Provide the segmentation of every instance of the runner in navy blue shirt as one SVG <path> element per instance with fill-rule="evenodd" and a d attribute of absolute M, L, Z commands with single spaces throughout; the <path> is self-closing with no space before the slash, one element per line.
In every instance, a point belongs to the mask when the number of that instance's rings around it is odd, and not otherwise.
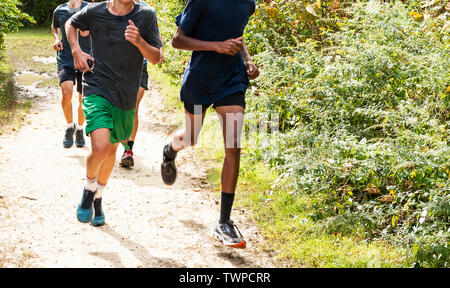
<path fill-rule="evenodd" d="M 66 3 L 60 5 L 54 10 L 53 15 L 51 28 L 55 41 L 53 47 L 56 52 L 59 82 L 62 93 L 62 99 L 61 103 L 67 125 L 63 141 L 64 148 L 69 148 L 73 146 L 73 137 L 75 132 L 76 136 L 75 145 L 82 148 L 85 144 L 83 128 L 85 120 L 81 105 L 82 94 L 82 72 L 75 70 L 70 46 L 66 36 L 64 26 L 66 21 L 73 15 L 89 4 L 87 2 L 79 0 L 71 0 Z M 73 120 L 72 97 L 73 92 L 73 88 L 76 83 L 79 96 L 78 119 L 77 126 Z M 85 33 L 79 34 L 79 43 L 84 52 L 90 54 L 90 37 Z"/>
<path fill-rule="evenodd" d="M 176 17 L 178 28 L 172 42 L 174 48 L 193 51 L 191 60 L 185 71 L 180 96 L 185 108 L 185 128 L 174 135 L 170 143 L 166 144 L 163 151 L 163 162 L 161 166 L 161 173 L 163 180 L 166 184 L 171 185 L 175 182 L 177 173 L 175 162 L 177 152 L 189 146 L 195 145 L 205 116 L 206 109 L 212 105 L 216 110 L 221 121 L 225 145 L 225 158 L 222 172 L 221 183 L 222 190 L 220 219 L 213 231 L 213 237 L 227 246 L 237 248 L 246 248 L 246 243 L 239 231 L 230 218 L 239 171 L 240 153 L 240 136 L 244 118 L 245 100 L 245 94 L 249 84 L 249 78 L 254 79 L 259 75 L 259 71 L 252 61 L 243 41 L 244 30 L 251 16 L 255 11 L 255 2 L 251 0 L 189 0 L 183 13 Z"/>

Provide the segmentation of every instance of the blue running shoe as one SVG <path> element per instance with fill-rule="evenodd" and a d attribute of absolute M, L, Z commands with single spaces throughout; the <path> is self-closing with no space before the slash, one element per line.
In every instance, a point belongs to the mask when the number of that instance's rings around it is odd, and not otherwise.
<path fill-rule="evenodd" d="M 64 148 L 69 148 L 73 146 L 74 141 L 73 137 L 75 132 L 75 124 L 74 127 L 66 129 L 64 138 L 63 143 Z"/>
<path fill-rule="evenodd" d="M 103 198 L 97 198 L 99 199 L 94 199 L 94 211 L 95 215 L 91 222 L 91 225 L 94 226 L 103 226 L 105 223 L 105 216 L 102 210 L 102 205 L 101 207 L 102 199 Z"/>
<path fill-rule="evenodd" d="M 93 199 L 95 194 L 96 193 L 85 189 L 83 189 L 83 193 L 82 197 L 81 202 L 77 207 L 77 220 L 83 223 L 89 223 L 91 220 L 93 216 Z"/>

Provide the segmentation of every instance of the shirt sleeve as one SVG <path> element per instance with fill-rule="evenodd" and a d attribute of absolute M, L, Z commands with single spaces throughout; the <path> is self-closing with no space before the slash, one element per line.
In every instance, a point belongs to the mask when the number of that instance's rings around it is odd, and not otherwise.
<path fill-rule="evenodd" d="M 254 14 L 256 11 L 256 4 L 253 0 L 252 3 L 253 1 L 252 6 L 250 14 L 251 12 L 251 15 L 250 16 Z"/>
<path fill-rule="evenodd" d="M 90 22 L 90 5 L 88 5 L 72 16 L 69 20 L 71 21 L 72 25 L 79 29 L 83 31 L 89 30 Z"/>
<path fill-rule="evenodd" d="M 141 35 L 144 40 L 150 45 L 156 48 L 160 48 L 163 46 L 161 42 L 160 35 L 156 13 L 153 9 L 150 9 L 151 13 L 151 16 L 147 18 L 149 22 L 148 23 L 148 28 L 144 31 L 142 31 Z"/>
<path fill-rule="evenodd" d="M 201 0 L 189 0 L 184 10 L 181 14 L 176 17 L 176 23 L 188 36 L 192 36 L 195 30 L 197 24 L 201 18 L 205 3 L 204 5 Z"/>
<path fill-rule="evenodd" d="M 53 27 L 56 28 L 60 28 L 59 19 L 58 13 L 58 9 L 55 9 L 53 13 L 52 22 Z"/>

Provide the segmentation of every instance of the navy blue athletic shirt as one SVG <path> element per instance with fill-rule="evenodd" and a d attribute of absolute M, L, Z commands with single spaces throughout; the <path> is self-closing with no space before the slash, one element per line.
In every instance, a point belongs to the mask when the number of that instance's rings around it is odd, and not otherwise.
<path fill-rule="evenodd" d="M 70 45 L 66 36 L 65 28 L 65 24 L 68 19 L 73 15 L 78 12 L 83 8 L 89 4 L 83 0 L 81 6 L 77 8 L 71 8 L 68 3 L 61 4 L 54 10 L 52 22 L 53 22 L 53 27 L 60 28 L 60 32 L 62 36 L 61 41 L 63 45 L 63 50 L 57 52 L 57 65 L 59 69 L 64 66 L 69 68 L 74 69 L 73 59 Z M 85 37 L 79 36 L 79 43 L 82 50 L 86 53 L 90 54 L 91 45 L 91 41 L 90 36 Z"/>
<path fill-rule="evenodd" d="M 240 93 L 245 94 L 249 84 L 246 68 L 241 53 L 231 56 L 210 51 L 193 51 L 191 60 L 186 69 L 180 94 L 181 101 L 193 104 L 211 104 L 225 97 Z M 245 28 L 251 15 L 255 12 L 255 0 L 189 0 L 182 14 L 176 16 L 176 24 L 190 37 L 204 41 L 224 41 L 243 36 Z"/>

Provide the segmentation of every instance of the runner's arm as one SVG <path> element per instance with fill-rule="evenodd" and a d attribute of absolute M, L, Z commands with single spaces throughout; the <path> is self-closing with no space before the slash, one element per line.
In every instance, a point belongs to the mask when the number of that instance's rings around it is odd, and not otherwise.
<path fill-rule="evenodd" d="M 247 72 L 248 76 L 251 80 L 256 79 L 259 75 L 260 74 L 258 69 L 256 65 L 253 62 L 246 46 L 244 42 L 242 48 L 240 52 L 244 60 L 245 64 L 247 68 Z"/>
<path fill-rule="evenodd" d="M 63 50 L 63 45 L 60 39 L 60 29 L 55 27 L 54 26 L 53 22 L 52 21 L 51 27 L 51 31 L 55 41 L 54 40 L 53 48 L 56 52 L 57 51 Z"/>
<path fill-rule="evenodd" d="M 213 51 L 221 54 L 225 54 L 233 56 L 237 54 L 241 51 L 243 44 L 242 39 L 244 38 L 240 37 L 235 39 L 230 39 L 222 42 L 204 41 L 200 40 L 187 36 L 185 32 L 179 26 L 178 29 L 174 36 L 172 40 L 172 46 L 177 49 L 195 51 Z"/>
<path fill-rule="evenodd" d="M 74 63 L 75 68 L 83 72 L 90 72 L 92 69 L 92 67 L 89 67 L 88 60 L 94 61 L 94 58 L 87 54 L 83 52 L 79 44 L 78 39 L 78 30 L 71 22 L 71 18 L 65 23 L 66 35 L 68 40 L 71 47 Z"/>
<path fill-rule="evenodd" d="M 154 65 L 161 62 L 163 55 L 161 48 L 157 48 L 147 43 L 141 36 L 138 28 L 134 24 L 130 19 L 129 24 L 126 29 L 125 36 L 126 40 L 130 42 L 137 47 L 143 56 L 145 58 Z"/>

